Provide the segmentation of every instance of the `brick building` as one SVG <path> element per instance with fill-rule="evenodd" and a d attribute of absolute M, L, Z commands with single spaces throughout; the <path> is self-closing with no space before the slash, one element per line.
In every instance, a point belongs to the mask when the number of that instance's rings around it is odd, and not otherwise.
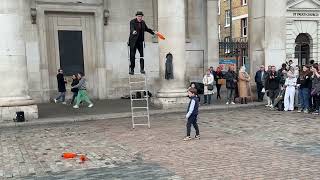
<path fill-rule="evenodd" d="M 244 65 L 246 65 L 247 69 L 250 69 L 249 65 L 247 40 L 248 36 L 248 0 L 219 0 L 218 5 L 219 3 L 219 8 L 218 12 L 219 18 L 219 25 L 218 29 L 219 35 L 219 41 L 224 44 L 220 48 L 220 59 L 226 59 L 230 60 L 230 58 L 237 60 L 237 67 Z M 231 25 L 230 6 L 230 2 L 232 3 L 231 7 L 232 23 Z M 229 46 L 229 43 L 232 38 L 232 42 L 239 42 L 233 44 Z"/>

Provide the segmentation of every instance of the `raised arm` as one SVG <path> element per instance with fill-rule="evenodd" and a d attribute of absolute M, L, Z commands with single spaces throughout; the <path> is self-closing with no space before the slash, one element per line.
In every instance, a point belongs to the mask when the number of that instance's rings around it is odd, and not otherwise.
<path fill-rule="evenodd" d="M 153 30 L 148 28 L 148 27 L 145 23 L 145 31 L 146 31 L 151 34 L 154 35 L 155 34 Z"/>

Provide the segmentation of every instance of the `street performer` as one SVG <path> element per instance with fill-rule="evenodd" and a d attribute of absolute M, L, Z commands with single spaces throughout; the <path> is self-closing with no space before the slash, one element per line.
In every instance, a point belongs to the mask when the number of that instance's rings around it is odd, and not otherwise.
<path fill-rule="evenodd" d="M 136 14 L 136 18 L 130 21 L 130 34 L 129 39 L 128 46 L 130 46 L 130 61 L 129 74 L 132 75 L 134 74 L 135 62 L 135 58 L 136 50 L 138 50 L 141 58 L 140 59 L 140 72 L 145 75 L 144 64 L 144 58 L 143 60 L 144 55 L 143 51 L 144 39 L 144 32 L 146 31 L 153 35 L 155 35 L 154 31 L 148 28 L 143 19 L 144 14 L 140 11 L 139 10 Z"/>

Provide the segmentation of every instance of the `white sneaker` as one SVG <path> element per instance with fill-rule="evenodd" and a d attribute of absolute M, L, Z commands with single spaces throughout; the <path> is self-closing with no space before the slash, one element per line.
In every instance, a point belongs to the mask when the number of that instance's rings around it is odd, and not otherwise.
<path fill-rule="evenodd" d="M 89 108 L 93 107 L 93 104 L 91 104 L 88 106 Z"/>
<path fill-rule="evenodd" d="M 229 102 L 227 102 L 226 105 L 229 105 Z"/>
<path fill-rule="evenodd" d="M 78 105 L 74 105 L 73 108 L 78 109 L 80 107 Z"/>
<path fill-rule="evenodd" d="M 233 102 L 230 103 L 233 105 L 235 105 L 235 103 Z"/>
<path fill-rule="evenodd" d="M 66 105 L 67 103 L 66 102 L 62 102 L 62 104 Z"/>
<path fill-rule="evenodd" d="M 57 100 L 55 99 L 54 98 L 54 102 L 57 103 Z"/>

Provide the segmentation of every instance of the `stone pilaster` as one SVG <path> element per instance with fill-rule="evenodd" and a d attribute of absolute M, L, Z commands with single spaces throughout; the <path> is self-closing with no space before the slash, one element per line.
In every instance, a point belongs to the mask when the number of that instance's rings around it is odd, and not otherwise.
<path fill-rule="evenodd" d="M 250 53 L 250 58 L 252 66 L 251 72 L 255 72 L 261 64 L 270 65 L 275 65 L 278 69 L 286 59 L 286 13 L 287 1 L 271 0 L 261 0 L 257 1 L 249 1 L 249 31 Z"/>
<path fill-rule="evenodd" d="M 208 64 L 209 68 L 211 66 L 217 67 L 219 63 L 219 47 L 218 26 L 219 22 L 218 11 L 218 0 L 207 0 L 207 36 L 208 56 Z"/>
<path fill-rule="evenodd" d="M 160 70 L 161 88 L 153 102 L 158 105 L 160 105 L 165 108 L 174 106 L 184 105 L 188 101 L 186 88 L 185 77 L 186 68 L 185 49 L 185 44 L 186 40 L 185 33 L 185 0 L 162 0 L 158 2 L 158 24 L 159 32 L 163 33 L 166 37 L 166 40 L 162 41 L 163 40 L 159 41 L 160 55 L 159 59 L 160 63 Z M 170 80 L 164 79 L 165 75 L 165 55 L 170 52 L 173 56 L 173 67 L 174 79 Z"/>
<path fill-rule="evenodd" d="M 0 47 L 0 74 L 1 78 L 0 89 L 1 89 L 0 96 L 0 122 L 4 120 L 12 120 L 15 116 L 15 111 L 24 111 L 27 119 L 38 118 L 38 109 L 34 102 L 28 95 L 28 84 L 27 67 L 24 34 L 23 36 L 24 28 L 24 11 L 25 3 L 29 3 L 29 1 L 21 0 L 0 0 L 0 24 L 4 25 L 0 29 L 0 40 L 1 38 Z"/>

